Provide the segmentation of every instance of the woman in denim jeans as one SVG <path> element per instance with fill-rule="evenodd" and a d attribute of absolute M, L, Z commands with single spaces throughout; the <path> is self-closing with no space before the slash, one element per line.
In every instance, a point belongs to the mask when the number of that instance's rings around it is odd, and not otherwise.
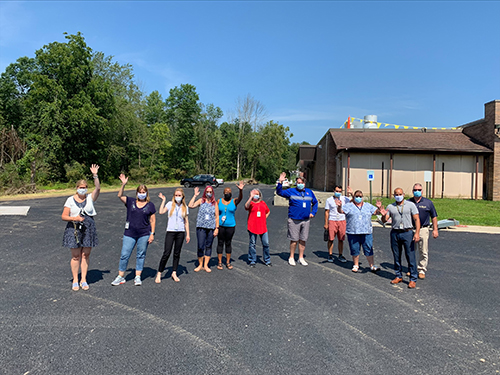
<path fill-rule="evenodd" d="M 125 205 L 127 209 L 127 221 L 126 221 L 120 260 L 119 265 L 119 274 L 111 284 L 115 286 L 122 284 L 126 281 L 124 277 L 131 254 L 135 246 L 137 246 L 136 265 L 135 277 L 134 282 L 136 286 L 142 285 L 141 277 L 148 245 L 154 240 L 156 220 L 155 214 L 156 210 L 154 205 L 150 200 L 148 189 L 145 185 L 140 185 L 136 190 L 136 197 L 132 198 L 123 195 L 125 186 L 129 179 L 123 173 L 119 177 L 122 183 L 118 195 L 120 199 Z"/>
<path fill-rule="evenodd" d="M 245 209 L 249 212 L 248 219 L 249 244 L 248 257 L 248 262 L 251 267 L 255 267 L 257 259 L 255 245 L 256 247 L 257 236 L 260 235 L 261 240 L 263 247 L 263 259 L 266 266 L 272 266 L 270 257 L 268 233 L 267 230 L 267 219 L 270 213 L 270 211 L 267 205 L 262 199 L 262 192 L 258 189 L 254 189 L 250 192 L 250 196 L 245 205 Z"/>

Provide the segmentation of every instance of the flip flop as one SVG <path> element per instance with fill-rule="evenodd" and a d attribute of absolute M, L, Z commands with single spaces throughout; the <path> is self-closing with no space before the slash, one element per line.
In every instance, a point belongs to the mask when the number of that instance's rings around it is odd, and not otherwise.
<path fill-rule="evenodd" d="M 88 290 L 89 288 L 89 286 L 87 282 L 81 282 L 80 285 L 83 290 Z"/>
<path fill-rule="evenodd" d="M 79 287 L 78 283 L 73 283 L 72 286 L 72 290 L 74 291 L 78 291 L 79 289 Z"/>

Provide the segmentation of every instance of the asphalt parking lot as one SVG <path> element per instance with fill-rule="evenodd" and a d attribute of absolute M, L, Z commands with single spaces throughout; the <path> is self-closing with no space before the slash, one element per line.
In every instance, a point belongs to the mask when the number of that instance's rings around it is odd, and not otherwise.
<path fill-rule="evenodd" d="M 364 374 L 410 373 L 415 374 L 494 374 L 500 372 L 500 235 L 488 234 L 441 232 L 438 239 L 430 241 L 430 259 L 427 279 L 418 281 L 416 290 L 407 289 L 407 282 L 393 286 L 389 282 L 394 276 L 388 229 L 374 228 L 375 261 L 383 269 L 377 274 L 367 272 L 367 260 L 361 255 L 361 273 L 351 273 L 352 263 L 328 263 L 326 245 L 323 241 L 323 209 L 313 221 L 305 254 L 309 267 L 287 265 L 286 207 L 272 207 L 273 188 L 260 186 L 271 211 L 268 223 L 273 268 L 260 263 L 254 269 L 246 265 L 248 240 L 244 202 L 238 207 L 236 232 L 233 242 L 233 270 L 217 270 L 214 245 L 211 274 L 193 272 L 196 256 L 195 209 L 190 216 L 192 242 L 183 246 L 179 270 L 180 284 L 170 280 L 172 258 L 161 285 L 153 282 L 163 249 L 166 215 L 159 215 L 155 241 L 149 246 L 141 288 L 133 285 L 135 250 L 132 256 L 125 285 L 112 287 L 110 283 L 116 277 L 126 211 L 114 193 L 102 193 L 96 204 L 96 222 L 100 243 L 91 253 L 89 278 L 90 290 L 71 292 L 70 251 L 61 247 L 64 224 L 60 218 L 66 197 L 0 203 L 0 205 L 31 205 L 28 216 L 0 216 L 0 320 L 0 373 L 11 374 Z M 159 207 L 158 189 L 151 189 L 152 201 Z M 170 200 L 174 189 L 160 189 Z M 259 240 L 257 252 L 261 261 L 262 249 Z M 187 189 L 187 199 L 191 198 L 193 189 Z M 222 196 L 222 188 L 217 188 L 216 197 Z M 250 190 L 245 187 L 245 201 Z"/>

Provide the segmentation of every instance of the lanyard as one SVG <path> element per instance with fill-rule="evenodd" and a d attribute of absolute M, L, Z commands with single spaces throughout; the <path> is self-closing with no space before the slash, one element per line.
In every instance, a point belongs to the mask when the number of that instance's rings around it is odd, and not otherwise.
<path fill-rule="evenodd" d="M 399 209 L 399 205 L 396 204 L 396 206 L 397 210 L 401 217 L 401 221 L 403 221 L 404 204 L 404 202 L 403 200 L 401 207 L 401 212 Z"/>

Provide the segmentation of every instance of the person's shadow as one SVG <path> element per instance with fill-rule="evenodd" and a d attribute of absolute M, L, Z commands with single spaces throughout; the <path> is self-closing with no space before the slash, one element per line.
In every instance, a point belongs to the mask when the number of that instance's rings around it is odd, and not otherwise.
<path fill-rule="evenodd" d="M 87 280 L 88 284 L 91 284 L 96 283 L 104 279 L 104 274 L 109 274 L 110 272 L 110 270 L 105 270 L 91 269 L 93 270 L 88 270 L 87 276 Z"/>

